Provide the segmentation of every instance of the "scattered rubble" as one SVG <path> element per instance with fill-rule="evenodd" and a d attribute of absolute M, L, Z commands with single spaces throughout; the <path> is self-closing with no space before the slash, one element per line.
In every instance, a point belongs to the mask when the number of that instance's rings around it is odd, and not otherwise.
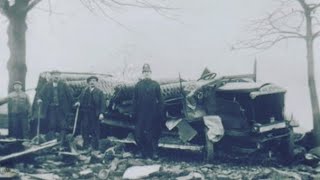
<path fill-rule="evenodd" d="M 270 165 L 262 163 L 251 164 L 247 162 L 237 162 L 226 160 L 225 158 L 217 159 L 211 164 L 207 164 L 201 160 L 201 155 L 190 151 L 190 154 L 172 150 L 160 152 L 160 159 L 155 161 L 150 159 L 134 158 L 134 150 L 126 147 L 119 143 L 103 140 L 105 151 L 87 151 L 82 148 L 81 137 L 75 137 L 72 141 L 70 149 L 71 152 L 59 152 L 59 148 L 50 148 L 44 151 L 37 151 L 36 155 L 32 162 L 22 162 L 16 163 L 12 166 L 4 167 L 0 168 L 0 178 L 7 177 L 19 177 L 24 180 L 31 179 L 89 179 L 139 179 L 143 178 L 150 179 L 174 179 L 179 180 L 200 179 L 246 179 L 250 180 L 263 179 L 290 179 L 303 180 L 320 178 L 320 166 L 307 166 L 301 163 L 293 166 L 283 166 L 276 163 Z M 54 141 L 44 144 L 49 145 Z M 43 147 L 43 144 L 38 146 Z"/>
<path fill-rule="evenodd" d="M 18 173 L 17 173 L 11 169 L 6 167 L 1 167 L 0 170 L 0 179 L 11 179 L 17 177 L 18 177 Z"/>
<path fill-rule="evenodd" d="M 85 177 L 93 173 L 94 172 L 90 169 L 86 169 L 84 170 L 79 173 L 81 177 Z"/>
<path fill-rule="evenodd" d="M 197 172 L 192 172 L 186 176 L 182 176 L 175 179 L 178 180 L 191 180 L 195 179 L 204 180 L 205 178 L 203 175 Z"/>
<path fill-rule="evenodd" d="M 46 149 L 51 148 L 59 144 L 59 143 L 56 139 L 48 142 L 46 142 L 45 143 L 38 145 L 36 145 L 21 152 L 14 153 L 9 155 L 0 157 L 0 163 L 6 161 L 10 160 L 11 159 L 16 158 L 27 155 L 28 154 L 34 153 L 38 151 Z"/>
<path fill-rule="evenodd" d="M 60 177 L 59 176 L 52 173 L 48 173 L 46 174 L 28 174 L 25 176 L 26 180 L 28 175 L 29 177 L 38 179 L 43 180 L 58 180 L 62 178 Z"/>
<path fill-rule="evenodd" d="M 150 165 L 148 166 L 134 166 L 129 168 L 125 171 L 123 175 L 123 179 L 140 179 L 148 177 L 151 174 L 157 172 L 161 171 L 160 170 L 161 165 Z"/>

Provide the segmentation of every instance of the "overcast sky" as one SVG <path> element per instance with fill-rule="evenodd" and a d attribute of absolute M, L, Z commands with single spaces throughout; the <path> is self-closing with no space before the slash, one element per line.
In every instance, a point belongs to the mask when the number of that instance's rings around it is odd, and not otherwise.
<path fill-rule="evenodd" d="M 56 69 L 63 71 L 90 72 L 108 73 L 122 68 L 125 63 L 140 68 L 144 62 L 150 62 L 155 77 L 177 77 L 180 71 L 182 77 L 195 79 L 200 75 L 203 68 L 207 66 L 212 70 L 220 74 L 232 74 L 251 73 L 253 69 L 253 62 L 256 57 L 258 61 L 258 81 L 274 82 L 287 88 L 287 113 L 292 113 L 301 123 L 303 127 L 310 129 L 312 124 L 310 105 L 307 86 L 305 50 L 303 42 L 288 41 L 280 44 L 269 50 L 263 52 L 247 51 L 230 51 L 231 47 L 235 42 L 248 36 L 245 26 L 250 19 L 264 16 L 273 6 L 269 0 L 171 0 L 170 6 L 178 9 L 165 14 L 176 19 L 176 21 L 165 17 L 152 10 L 133 8 L 116 8 L 112 10 L 108 9 L 107 13 L 126 27 L 123 27 L 112 21 L 100 15 L 95 15 L 90 12 L 77 0 L 51 0 L 53 12 L 50 14 L 43 9 L 48 9 L 48 1 L 44 1 L 28 15 L 27 48 L 27 61 L 28 67 L 27 88 L 35 88 L 39 72 Z M 0 15 L 0 97 L 5 96 L 8 78 L 6 68 L 6 62 L 9 56 L 6 33 L 7 21 Z M 316 63 L 317 77 L 319 77 L 319 56 L 316 49 Z"/>

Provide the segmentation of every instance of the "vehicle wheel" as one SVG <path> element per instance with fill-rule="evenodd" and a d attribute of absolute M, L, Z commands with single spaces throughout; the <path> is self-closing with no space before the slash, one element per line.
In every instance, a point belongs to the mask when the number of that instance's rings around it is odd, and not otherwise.
<path fill-rule="evenodd" d="M 280 144 L 280 147 L 281 157 L 280 157 L 283 163 L 286 164 L 290 164 L 294 159 L 294 144 L 293 131 L 291 128 L 290 131 L 289 136 L 285 137 Z"/>
<path fill-rule="evenodd" d="M 214 158 L 214 143 L 209 140 L 207 135 L 208 129 L 209 128 L 205 128 L 204 133 L 205 131 L 205 153 L 204 151 L 205 155 L 205 161 L 208 162 L 213 162 Z"/>

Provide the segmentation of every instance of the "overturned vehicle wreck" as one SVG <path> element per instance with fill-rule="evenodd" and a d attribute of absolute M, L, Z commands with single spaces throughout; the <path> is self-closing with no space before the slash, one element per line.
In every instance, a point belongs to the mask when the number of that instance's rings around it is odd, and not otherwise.
<path fill-rule="evenodd" d="M 186 81 L 179 78 L 166 80 L 158 80 L 161 86 L 162 94 L 165 104 L 164 113 L 167 121 L 163 125 L 162 139 L 160 139 L 159 146 L 165 148 L 189 149 L 195 151 L 203 151 L 207 160 L 212 160 L 219 151 L 226 151 L 249 154 L 259 151 L 275 152 L 280 154 L 285 158 L 292 158 L 293 154 L 293 149 L 292 126 L 290 120 L 286 119 L 284 115 L 285 101 L 285 89 L 270 83 L 257 83 L 255 74 L 230 76 L 219 76 L 215 73 L 207 71 L 198 80 Z M 99 77 L 98 87 L 105 93 L 106 97 L 107 110 L 101 127 L 102 137 L 108 137 L 113 136 L 118 138 L 111 137 L 112 140 L 127 143 L 134 143 L 134 139 L 132 133 L 135 127 L 135 121 L 132 117 L 132 105 L 133 91 L 135 83 L 133 80 L 129 82 L 120 80 L 108 75 L 94 74 Z M 85 79 L 92 74 L 78 73 L 62 73 L 62 78 L 74 91 L 75 96 L 79 95 L 81 91 L 86 85 Z M 45 72 L 40 75 L 37 91 L 44 83 L 50 79 L 50 73 Z M 74 115 L 70 115 L 70 127 L 73 123 Z"/>

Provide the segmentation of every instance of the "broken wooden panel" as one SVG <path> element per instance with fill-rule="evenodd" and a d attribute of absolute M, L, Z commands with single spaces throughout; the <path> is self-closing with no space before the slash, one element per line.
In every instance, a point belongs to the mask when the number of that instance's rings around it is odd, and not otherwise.
<path fill-rule="evenodd" d="M 47 173 L 45 174 L 26 174 L 26 176 L 30 176 L 32 178 L 43 180 L 56 180 L 61 179 L 61 177 L 55 174 L 51 173 Z"/>
<path fill-rule="evenodd" d="M 183 120 L 181 119 L 169 119 L 171 120 L 167 120 L 165 124 L 169 131 L 170 131 L 177 126 L 180 122 L 181 121 Z"/>
<path fill-rule="evenodd" d="M 132 130 L 136 128 L 135 127 L 134 125 L 129 123 L 125 121 L 118 120 L 112 119 L 105 119 L 101 121 L 101 123 L 112 126 L 119 127 L 123 128 L 132 129 Z"/>
<path fill-rule="evenodd" d="M 14 153 L 9 155 L 0 157 L 0 163 L 3 162 L 4 162 L 11 159 L 21 157 L 26 155 L 29 154 L 37 152 L 41 150 L 47 149 L 55 146 L 59 144 L 59 143 L 56 138 L 55 140 L 49 141 L 39 145 L 32 146 L 32 147 L 21 152 Z"/>
<path fill-rule="evenodd" d="M 203 118 L 205 125 L 208 129 L 207 133 L 206 135 L 211 142 L 215 143 L 221 140 L 224 135 L 224 129 L 221 118 L 218 116 L 204 116 Z"/>
<path fill-rule="evenodd" d="M 197 135 L 197 131 L 194 130 L 191 126 L 186 120 L 184 120 L 180 121 L 177 125 L 177 126 L 180 139 L 184 142 L 187 142 L 191 140 Z"/>
<path fill-rule="evenodd" d="M 171 119 L 166 122 L 166 126 L 170 131 L 174 129 L 176 126 L 178 129 L 178 133 L 180 138 L 183 142 L 187 142 L 191 140 L 197 135 L 197 131 L 195 131 L 186 119 Z"/>
<path fill-rule="evenodd" d="M 189 143 L 170 143 L 165 140 L 160 139 L 159 142 L 158 146 L 161 148 L 169 149 L 173 149 L 186 150 L 197 152 L 201 152 L 203 150 L 204 146 L 200 145 L 193 144 Z M 108 137 L 107 139 L 113 142 L 116 142 L 128 144 L 136 144 L 135 140 L 131 138 L 121 139 L 120 139 L 113 137 Z"/>
<path fill-rule="evenodd" d="M 23 139 L 9 138 L 3 138 L 5 139 L 0 139 L 0 143 L 11 143 L 18 142 L 31 141 L 27 139 Z"/>

